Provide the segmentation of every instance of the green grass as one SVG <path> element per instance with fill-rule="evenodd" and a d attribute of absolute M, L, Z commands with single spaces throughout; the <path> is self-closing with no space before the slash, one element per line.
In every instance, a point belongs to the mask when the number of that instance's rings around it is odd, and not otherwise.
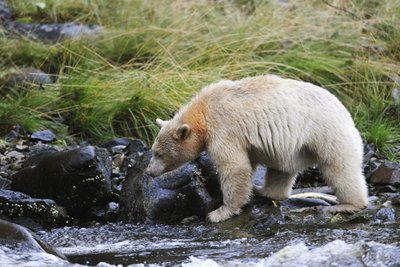
<path fill-rule="evenodd" d="M 202 87 L 209 83 L 222 79 L 237 79 L 251 75 L 274 73 L 282 76 L 309 81 L 327 88 L 340 98 L 350 111 L 365 140 L 376 144 L 380 152 L 394 159 L 400 159 L 400 155 L 390 155 L 391 147 L 400 144 L 400 107 L 395 105 L 390 96 L 391 89 L 396 85 L 389 78 L 400 74 L 400 21 L 400 8 L 397 1 L 373 1 L 359 0 L 331 2 L 347 12 L 330 7 L 320 1 L 292 0 L 288 6 L 282 6 L 276 1 L 166 1 L 120 0 L 116 1 L 58 0 L 45 0 L 45 7 L 37 7 L 35 0 L 19 1 L 9 0 L 16 17 L 23 21 L 49 23 L 69 21 L 98 24 L 104 26 L 105 34 L 94 38 L 85 38 L 78 40 L 67 40 L 57 44 L 47 44 L 23 38 L 12 38 L 0 33 L 0 80 L 4 80 L 9 69 L 27 66 L 39 68 L 58 77 L 56 84 L 47 87 L 43 90 L 33 89 L 27 94 L 20 97 L 2 101 L 0 105 L 0 127 L 12 123 L 20 123 L 29 131 L 46 128 L 59 129 L 63 133 L 67 124 L 69 133 L 101 142 L 115 136 L 140 137 L 150 145 L 157 131 L 154 122 L 155 117 L 167 118 Z"/>

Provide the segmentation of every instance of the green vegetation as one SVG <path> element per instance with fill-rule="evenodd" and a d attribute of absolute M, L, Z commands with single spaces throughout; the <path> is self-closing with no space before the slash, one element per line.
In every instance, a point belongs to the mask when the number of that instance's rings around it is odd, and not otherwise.
<path fill-rule="evenodd" d="M 251 75 L 274 73 L 282 76 L 309 81 L 327 88 L 339 97 L 352 113 L 358 127 L 367 141 L 375 143 L 380 151 L 392 158 L 400 158 L 390 152 L 392 146 L 400 144 L 400 108 L 391 97 L 391 90 L 396 86 L 390 77 L 400 75 L 400 6 L 398 1 L 378 0 L 325 1 L 336 7 L 332 7 L 319 0 L 299 0 L 281 4 L 279 0 L 259 1 L 212 1 L 156 0 L 152 1 L 128 0 L 109 1 L 105 0 L 44 0 L 8 0 L 8 4 L 13 8 L 15 17 L 24 22 L 39 22 L 43 23 L 66 22 L 92 23 L 102 25 L 106 31 L 103 35 L 75 40 L 67 40 L 57 44 L 50 44 L 23 38 L 12 38 L 0 33 L 0 79 L 6 77 L 12 67 L 35 67 L 59 77 L 56 83 L 41 90 L 34 88 L 22 96 L 8 98 L 0 102 L 0 127 L 13 123 L 19 123 L 31 131 L 43 128 L 50 128 L 63 132 L 68 124 L 70 134 L 76 134 L 99 141 L 115 136 L 132 136 L 143 138 L 149 145 L 158 130 L 153 122 L 156 117 L 167 118 L 204 85 L 222 79 L 237 79 Z"/>

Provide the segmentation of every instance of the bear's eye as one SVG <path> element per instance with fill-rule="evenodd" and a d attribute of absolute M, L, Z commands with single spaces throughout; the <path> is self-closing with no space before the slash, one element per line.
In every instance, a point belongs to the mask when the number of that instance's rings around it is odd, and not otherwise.
<path fill-rule="evenodd" d="M 160 160 L 163 156 L 158 152 L 155 152 L 154 156 L 157 158 L 160 158 Z"/>

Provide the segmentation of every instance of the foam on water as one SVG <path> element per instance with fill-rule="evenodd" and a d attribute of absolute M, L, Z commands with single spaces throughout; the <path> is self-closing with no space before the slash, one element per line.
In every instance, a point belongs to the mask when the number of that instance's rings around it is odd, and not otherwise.
<path fill-rule="evenodd" d="M 324 266 L 349 266 L 353 267 L 362 266 L 400 266 L 400 230 L 397 224 L 373 225 L 359 225 L 342 229 L 304 225 L 286 225 L 282 227 L 278 226 L 260 230 L 225 227 L 218 225 L 180 225 L 174 226 L 114 223 L 87 228 L 66 227 L 45 231 L 36 232 L 42 239 L 67 256 L 72 263 L 63 260 L 43 252 L 11 247 L 0 246 L 0 266 L 75 266 L 96 265 L 100 267 L 121 266 L 139 267 L 144 266 L 233 266 L 237 267 L 244 266 L 256 267 L 263 266 L 315 267 Z"/>
<path fill-rule="evenodd" d="M 372 242 L 358 242 L 354 244 L 349 244 L 339 240 L 335 240 L 315 249 L 311 249 L 302 242 L 295 245 L 287 246 L 267 258 L 251 262 L 232 261 L 226 262 L 219 262 L 208 259 L 202 259 L 194 257 L 189 258 L 190 262 L 181 265 L 185 267 L 202 267 L 211 266 L 216 267 L 222 266 L 227 267 L 232 266 L 239 267 L 243 266 L 254 267 L 311 267 L 328 266 L 377 267 L 396 267 L 400 266 L 400 247 Z"/>
<path fill-rule="evenodd" d="M 353 244 L 350 244 L 340 240 L 335 240 L 324 245 L 313 249 L 302 242 L 294 245 L 287 246 L 277 252 L 266 258 L 248 261 L 247 259 L 229 261 L 191 256 L 183 263 L 176 265 L 184 267 L 242 267 L 303 267 L 338 266 L 365 267 L 393 267 L 400 266 L 400 247 L 395 245 L 390 245 L 373 242 L 366 242 L 360 241 Z M 32 251 L 27 251 L 23 252 L 5 247 L 0 247 L 0 261 L 2 266 L 15 266 L 40 267 L 45 266 L 78 267 L 83 265 L 70 263 L 53 255 L 42 252 Z M 102 267 L 122 266 L 101 262 L 96 265 Z M 145 265 L 141 264 L 132 264 L 128 267 L 153 266 L 163 266 L 158 264 Z M 116 248 L 120 248 L 125 244 L 121 242 Z M 99 247 L 91 249 L 98 251 Z"/>

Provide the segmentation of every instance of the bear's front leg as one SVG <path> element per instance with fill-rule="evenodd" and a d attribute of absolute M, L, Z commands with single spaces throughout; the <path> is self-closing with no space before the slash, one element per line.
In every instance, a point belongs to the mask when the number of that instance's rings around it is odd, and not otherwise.
<path fill-rule="evenodd" d="M 214 222 L 220 222 L 228 219 L 232 216 L 241 213 L 241 208 L 249 201 L 252 191 L 252 184 L 251 179 L 252 169 L 249 160 L 244 156 L 239 156 L 237 159 L 223 162 L 224 163 L 216 162 L 216 163 L 220 177 L 220 183 L 223 196 L 223 205 L 219 208 L 209 213 L 208 216 L 209 221 Z"/>

